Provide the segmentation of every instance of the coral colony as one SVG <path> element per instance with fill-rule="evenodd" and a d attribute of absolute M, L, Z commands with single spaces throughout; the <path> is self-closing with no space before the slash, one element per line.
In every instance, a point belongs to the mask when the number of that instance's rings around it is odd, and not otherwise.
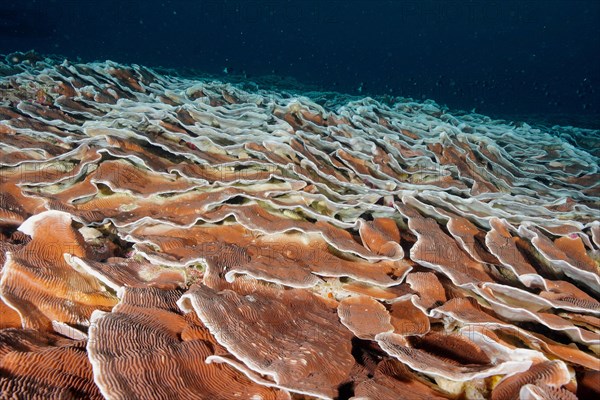
<path fill-rule="evenodd" d="M 329 93 L 262 90 L 202 78 L 192 79 L 112 62 L 79 64 L 13 53 L 0 64 L 0 297 L 0 390 L 2 398 L 179 399 L 574 399 L 598 394 L 600 383 L 600 275 L 600 184 L 598 132 L 566 127 L 541 128 L 495 120 L 476 114 L 454 113 L 430 101 L 399 100 L 393 103 Z"/>

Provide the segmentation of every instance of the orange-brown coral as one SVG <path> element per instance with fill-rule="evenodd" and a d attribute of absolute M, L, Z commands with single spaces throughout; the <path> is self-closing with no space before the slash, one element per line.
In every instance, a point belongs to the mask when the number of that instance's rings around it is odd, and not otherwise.
<path fill-rule="evenodd" d="M 112 63 L 73 64 L 38 58 L 34 62 L 9 65 L 14 74 L 0 79 L 0 386 L 3 398 L 101 398 L 296 399 L 419 399 L 466 398 L 572 399 L 598 393 L 600 366 L 600 243 L 598 154 L 571 145 L 568 136 L 597 133 L 568 127 L 515 126 L 474 114 L 454 114 L 434 103 L 402 99 L 390 106 L 375 99 L 311 93 L 306 96 L 272 91 L 246 91 L 233 84 L 163 75 L 146 68 Z"/>

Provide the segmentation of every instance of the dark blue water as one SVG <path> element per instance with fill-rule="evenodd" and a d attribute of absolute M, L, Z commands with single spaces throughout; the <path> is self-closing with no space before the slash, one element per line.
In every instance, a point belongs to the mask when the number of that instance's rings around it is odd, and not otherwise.
<path fill-rule="evenodd" d="M 259 0 L 209 1 L 196 0 L 184 1 L 80 0 L 70 1 L 44 0 L 40 1 L 4 1 L 0 3 L 0 54 L 31 49 L 43 54 L 51 53 L 85 61 L 110 59 L 115 61 L 181 69 L 190 68 L 213 73 L 245 74 L 249 78 L 271 74 L 295 78 L 300 82 L 318 85 L 321 89 L 369 95 L 388 95 L 433 99 L 452 108 L 472 110 L 495 116 L 521 116 L 586 126 L 600 126 L 600 1 L 369 1 Z"/>

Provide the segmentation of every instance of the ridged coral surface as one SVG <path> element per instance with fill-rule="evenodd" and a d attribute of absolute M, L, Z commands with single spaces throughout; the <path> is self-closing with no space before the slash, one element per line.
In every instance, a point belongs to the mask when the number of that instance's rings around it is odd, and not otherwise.
<path fill-rule="evenodd" d="M 453 113 L 435 103 L 398 99 L 394 102 L 329 93 L 259 90 L 202 78 L 189 78 L 111 62 L 78 64 L 14 54 L 0 65 L 0 364 L 1 398 L 104 398 L 290 399 L 313 398 L 393 399 L 484 398 L 502 399 L 575 398 L 599 391 L 600 351 L 600 133 L 571 127 L 539 127 L 493 120 L 477 114 Z"/>

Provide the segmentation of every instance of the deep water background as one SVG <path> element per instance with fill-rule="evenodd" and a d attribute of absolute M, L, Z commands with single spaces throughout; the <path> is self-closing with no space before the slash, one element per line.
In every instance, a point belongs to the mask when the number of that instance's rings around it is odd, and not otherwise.
<path fill-rule="evenodd" d="M 16 1 L 0 1 L 0 53 L 29 50 L 87 61 L 109 59 L 120 62 L 220 73 L 226 68 L 229 74 L 245 74 L 250 78 L 272 74 L 319 86 L 323 89 L 356 94 L 402 96 L 420 99 L 429 98 L 455 109 L 471 110 L 498 117 L 536 119 L 550 122 L 600 128 L 600 1 L 460 1 L 448 0 L 394 1 L 240 0 L 140 1 L 126 0 Z"/>

